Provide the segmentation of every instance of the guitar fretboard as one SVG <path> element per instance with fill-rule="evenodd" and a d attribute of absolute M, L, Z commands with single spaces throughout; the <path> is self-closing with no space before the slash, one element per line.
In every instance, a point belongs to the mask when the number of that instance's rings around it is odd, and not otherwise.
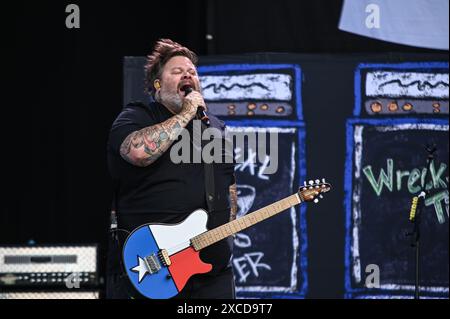
<path fill-rule="evenodd" d="M 262 208 L 233 221 L 196 236 L 191 239 L 191 243 L 194 249 L 198 251 L 215 243 L 225 238 L 252 226 L 285 210 L 302 202 L 302 200 L 298 194 L 294 194 L 290 196 Z"/>

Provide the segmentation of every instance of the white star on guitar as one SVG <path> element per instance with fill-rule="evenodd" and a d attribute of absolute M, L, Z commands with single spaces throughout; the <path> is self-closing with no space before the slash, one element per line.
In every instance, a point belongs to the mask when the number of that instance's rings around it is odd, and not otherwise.
<path fill-rule="evenodd" d="M 138 278 L 139 284 L 148 272 L 149 273 L 145 260 L 138 256 L 138 259 L 139 265 L 138 265 L 131 269 L 131 271 L 136 272 L 138 272 L 139 276 L 139 280 Z"/>

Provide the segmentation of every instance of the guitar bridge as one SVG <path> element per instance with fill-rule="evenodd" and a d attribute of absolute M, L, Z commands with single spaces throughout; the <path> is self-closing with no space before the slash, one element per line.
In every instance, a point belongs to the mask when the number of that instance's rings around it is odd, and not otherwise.
<path fill-rule="evenodd" d="M 159 251 L 158 254 L 159 257 L 162 262 L 166 267 L 171 265 L 171 261 L 168 254 L 167 250 L 163 249 Z"/>

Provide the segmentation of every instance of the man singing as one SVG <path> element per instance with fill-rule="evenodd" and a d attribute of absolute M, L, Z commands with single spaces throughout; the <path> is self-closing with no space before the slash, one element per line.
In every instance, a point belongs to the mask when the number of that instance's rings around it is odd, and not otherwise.
<path fill-rule="evenodd" d="M 117 214 L 117 227 L 124 231 L 116 232 L 108 253 L 106 298 L 142 298 L 128 280 L 121 261 L 121 251 L 126 235 L 138 226 L 149 223 L 175 224 L 180 222 L 196 209 L 202 208 L 209 212 L 208 230 L 223 224 L 236 217 L 236 190 L 234 174 L 234 164 L 220 163 L 212 163 L 213 169 L 205 172 L 205 163 L 189 162 L 175 163 L 171 158 L 171 150 L 181 130 L 185 129 L 193 136 L 193 122 L 199 120 L 198 110 L 199 106 L 204 107 L 209 120 L 207 124 L 224 132 L 224 123 L 207 112 L 206 105 L 203 98 L 196 68 L 197 58 L 196 54 L 187 48 L 168 39 L 161 39 L 156 44 L 145 65 L 146 88 L 153 100 L 149 105 L 138 103 L 127 104 L 112 125 L 107 146 L 108 165 L 115 187 L 114 207 Z M 234 298 L 234 282 L 231 264 L 231 248 L 230 241 L 223 240 L 202 250 L 200 254 L 202 260 L 213 265 L 212 271 L 206 274 L 194 275 L 176 298 Z M 207 193 L 208 184 L 205 180 L 205 173 L 208 180 L 213 183 L 214 194 Z M 192 155 L 195 148 L 191 142 L 190 149 Z"/>

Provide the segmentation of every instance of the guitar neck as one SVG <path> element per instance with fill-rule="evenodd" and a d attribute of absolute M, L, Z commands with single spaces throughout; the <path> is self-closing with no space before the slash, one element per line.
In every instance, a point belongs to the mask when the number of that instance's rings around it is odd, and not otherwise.
<path fill-rule="evenodd" d="M 230 222 L 206 232 L 196 236 L 191 239 L 191 243 L 194 249 L 198 251 L 215 243 L 227 237 L 239 232 L 256 224 L 277 214 L 302 202 L 303 201 L 297 193 L 262 208 L 245 216 Z"/>

